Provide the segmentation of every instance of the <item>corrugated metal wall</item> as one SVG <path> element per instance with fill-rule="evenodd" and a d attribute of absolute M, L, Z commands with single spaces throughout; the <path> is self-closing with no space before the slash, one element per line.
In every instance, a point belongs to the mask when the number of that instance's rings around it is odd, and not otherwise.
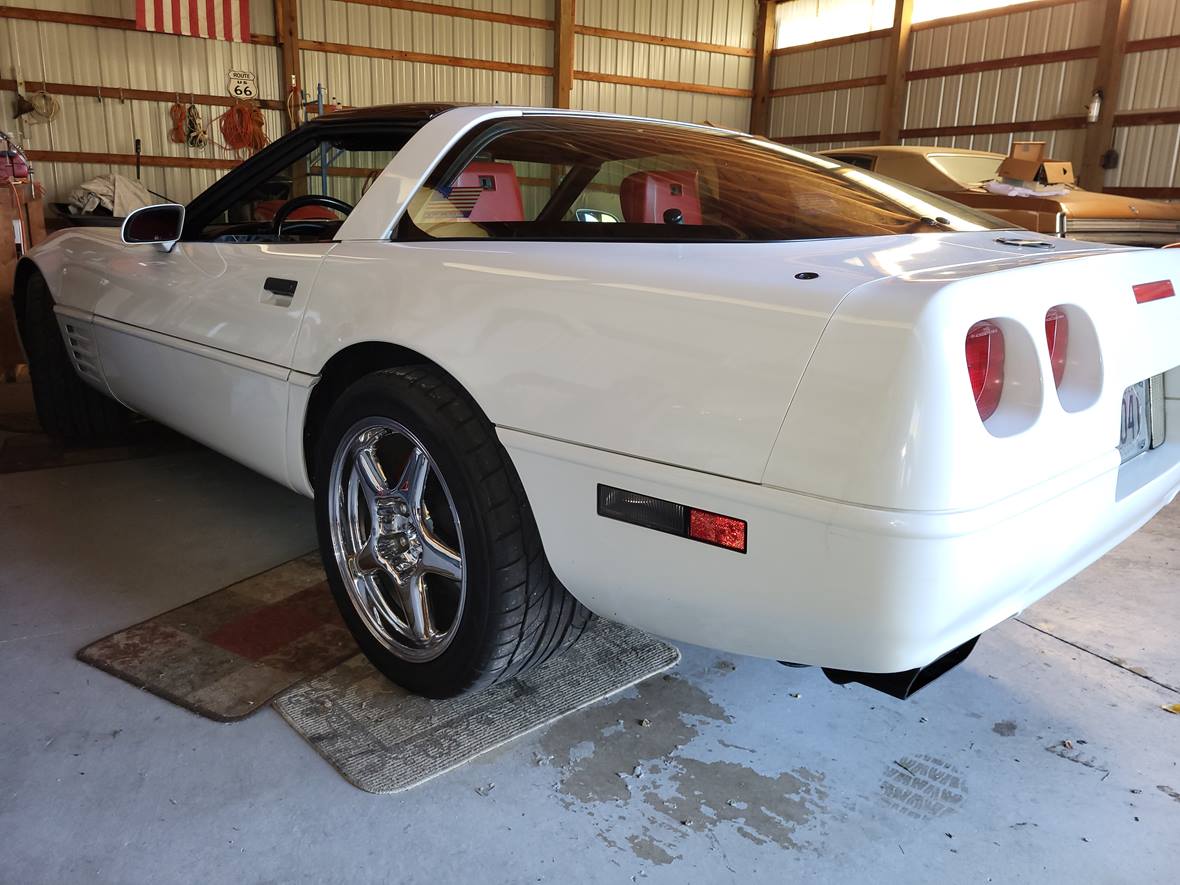
<path fill-rule="evenodd" d="M 662 36 L 752 50 L 757 7 L 755 0 L 581 0 L 576 7 L 578 25 Z M 753 58 L 581 34 L 575 40 L 575 69 L 588 72 L 682 82 L 715 87 L 749 89 L 753 75 Z M 578 79 L 576 75 L 570 105 L 578 108 L 708 123 L 743 130 L 749 125 L 750 97 L 715 95 Z"/>
<path fill-rule="evenodd" d="M 337 0 L 299 0 L 301 37 L 309 40 L 548 67 L 552 67 L 552 30 L 341 2 Z M 551 104 L 551 76 L 474 69 L 417 62 L 352 56 L 304 49 L 301 54 L 304 87 L 312 94 L 321 82 L 332 99 L 344 104 L 357 106 L 410 101 L 456 101 L 545 106 Z M 467 7 L 552 21 L 552 0 L 466 0 L 431 0 L 438 5 Z"/>
<path fill-rule="evenodd" d="M 165 90 L 225 95 L 227 71 L 244 68 L 256 72 L 261 98 L 278 99 L 278 54 L 274 47 L 55 23 L 0 19 L 0 57 L 12 60 L 2 65 L 1 76 L 10 77 L 15 66 L 23 79 L 97 86 L 111 93 L 108 99 L 60 96 L 61 114 L 52 124 L 25 124 L 13 118 L 13 93 L 0 93 L 0 128 L 16 135 L 23 129 L 23 143 L 28 149 L 133 154 L 135 137 L 141 138 L 144 155 L 232 159 L 233 153 L 211 144 L 201 152 L 169 141 L 169 102 L 118 100 L 119 87 Z M 143 168 L 143 181 L 148 188 L 183 203 L 223 174 L 218 170 Z M 35 163 L 36 170 L 51 199 L 64 199 L 70 190 L 84 179 L 114 171 L 134 176 L 134 166 Z M 21 6 L 130 19 L 134 17 L 134 0 L 22 0 Z M 251 0 L 251 28 L 254 33 L 274 34 L 271 0 Z M 282 121 L 278 111 L 265 111 L 267 132 L 273 136 L 282 133 Z M 205 106 L 200 108 L 207 122 L 226 109 Z"/>
<path fill-rule="evenodd" d="M 1107 173 L 1106 184 L 1110 187 L 1180 187 L 1180 123 L 1115 128 L 1115 147 L 1120 153 L 1120 167 Z M 1180 108 L 1180 46 L 1129 54 L 1125 59 L 1120 89 L 1119 112 L 1147 111 Z M 1132 8 L 1128 39 L 1137 40 L 1180 34 L 1180 4 L 1175 0 L 1135 0 Z"/>
<path fill-rule="evenodd" d="M 101 86 L 110 98 L 60 96 L 61 114 L 51 125 L 26 124 L 13 119 L 11 92 L 0 103 L 0 128 L 19 134 L 29 149 L 133 155 L 135 138 L 141 138 L 144 155 L 229 161 L 234 155 L 212 142 L 201 151 L 168 140 L 170 101 L 118 100 L 118 87 L 222 95 L 230 68 L 254 70 L 262 99 L 280 100 L 278 48 L 79 25 L 0 18 L 0 55 L 10 57 L 24 80 Z M 748 91 L 752 78 L 752 45 L 758 0 L 579 0 L 577 24 L 740 48 L 743 54 L 713 52 L 584 34 L 576 36 L 575 68 L 593 75 L 636 77 Z M 399 50 L 551 69 L 554 33 L 549 27 L 486 21 L 335 0 L 298 0 L 302 40 L 384 50 Z M 545 71 L 505 72 L 303 48 L 300 55 L 304 87 L 313 95 L 321 83 L 329 101 L 351 105 L 437 100 L 549 106 L 552 102 L 552 77 Z M 572 106 L 746 128 L 750 98 L 575 79 Z M 144 167 L 143 179 L 148 188 L 184 203 L 222 174 L 225 170 Z M 133 174 L 133 166 L 38 162 L 36 168 L 52 199 L 61 200 L 82 180 L 111 171 Z M 435 3 L 549 22 L 553 17 L 553 0 L 431 0 Z M 135 0 L 18 0 L 21 7 L 134 19 Z M 251 0 L 252 32 L 274 35 L 273 0 Z M 281 110 L 264 111 L 268 134 L 275 138 L 284 130 Z M 225 108 L 200 106 L 207 122 Z"/>
<path fill-rule="evenodd" d="M 966 126 L 1050 119 L 1083 114 L 1093 86 L 1095 59 L 1087 58 L 909 81 L 903 129 Z M 1102 40 L 1103 9 L 1100 0 L 1082 0 L 1078 2 L 916 30 L 912 34 L 910 71 L 1097 46 Z M 1080 164 L 1085 132 L 1079 128 L 1003 134 L 950 136 L 903 139 L 904 143 L 921 143 L 1006 152 L 1012 138 L 1045 140 L 1050 157 Z"/>
<path fill-rule="evenodd" d="M 771 136 L 785 138 L 833 133 L 854 133 L 878 129 L 883 86 L 869 85 L 770 98 L 769 128 Z M 776 57 L 773 68 L 772 90 L 883 75 L 888 41 L 885 37 L 851 44 L 794 52 Z M 863 143 L 845 140 L 811 143 L 808 148 L 817 150 Z"/>

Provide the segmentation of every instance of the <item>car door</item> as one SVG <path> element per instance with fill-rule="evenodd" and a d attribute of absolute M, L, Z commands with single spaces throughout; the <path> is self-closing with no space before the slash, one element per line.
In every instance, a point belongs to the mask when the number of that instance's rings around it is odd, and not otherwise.
<path fill-rule="evenodd" d="M 94 306 L 94 320 L 100 357 L 110 390 L 124 403 L 278 480 L 286 479 L 287 380 L 300 324 L 323 258 L 333 249 L 334 213 L 314 205 L 292 214 L 291 225 L 303 227 L 301 236 L 273 231 L 274 210 L 295 192 L 345 195 L 353 203 L 369 168 L 348 167 L 350 175 L 329 177 L 321 172 L 329 156 L 312 136 L 302 142 L 285 140 L 252 160 L 239 176 L 241 187 L 228 189 L 214 205 L 194 200 L 199 216 L 186 221 L 184 238 L 169 252 L 145 245 L 123 245 L 126 254 L 136 260 L 112 263 L 105 290 Z"/>

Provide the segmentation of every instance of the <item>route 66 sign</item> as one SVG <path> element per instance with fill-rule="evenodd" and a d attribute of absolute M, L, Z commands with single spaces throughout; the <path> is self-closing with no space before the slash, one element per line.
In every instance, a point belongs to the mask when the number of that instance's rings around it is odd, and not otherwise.
<path fill-rule="evenodd" d="M 254 72 L 242 70 L 229 70 L 227 78 L 227 92 L 236 99 L 244 100 L 257 98 L 256 76 Z"/>

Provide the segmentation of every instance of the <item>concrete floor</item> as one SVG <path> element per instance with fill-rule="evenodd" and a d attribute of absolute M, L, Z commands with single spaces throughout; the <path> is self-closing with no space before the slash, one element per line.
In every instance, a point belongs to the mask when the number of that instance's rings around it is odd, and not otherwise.
<path fill-rule="evenodd" d="M 75 651 L 94 639 L 313 548 L 311 505 L 212 453 L 201 450 L 145 459 L 0 476 L 0 881 L 8 883 L 137 882 L 629 882 L 814 881 L 819 882 L 1152 882 L 1172 880 L 1180 838 L 1180 717 L 1160 708 L 1180 701 L 1180 508 L 1173 507 L 1116 552 L 1030 611 L 988 633 L 965 665 L 906 703 L 858 687 L 833 687 L 819 673 L 687 646 L 676 671 L 571 717 L 405 795 L 376 797 L 350 787 L 270 709 L 232 726 L 207 721 L 74 660 Z"/>

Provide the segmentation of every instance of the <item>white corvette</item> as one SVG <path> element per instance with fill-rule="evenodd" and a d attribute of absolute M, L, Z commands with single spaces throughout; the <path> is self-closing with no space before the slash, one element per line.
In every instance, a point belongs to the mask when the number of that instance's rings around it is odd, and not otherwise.
<path fill-rule="evenodd" d="M 41 418 L 49 431 L 76 438 L 118 434 L 136 412 L 156 419 L 315 499 L 324 561 L 337 602 L 362 648 L 388 676 L 417 692 L 446 696 L 514 675 L 574 642 L 593 612 L 680 640 L 824 668 L 834 681 L 861 681 L 903 697 L 964 659 L 981 633 L 1035 601 L 1133 532 L 1176 494 L 1180 480 L 1180 373 L 1180 300 L 1172 296 L 1180 254 L 1073 242 L 1007 230 L 997 220 L 885 178 L 738 133 L 659 121 L 543 109 L 404 105 L 333 114 L 308 124 L 258 154 L 190 203 L 141 208 L 118 229 L 76 228 L 36 248 L 18 267 L 17 304 Z"/>

